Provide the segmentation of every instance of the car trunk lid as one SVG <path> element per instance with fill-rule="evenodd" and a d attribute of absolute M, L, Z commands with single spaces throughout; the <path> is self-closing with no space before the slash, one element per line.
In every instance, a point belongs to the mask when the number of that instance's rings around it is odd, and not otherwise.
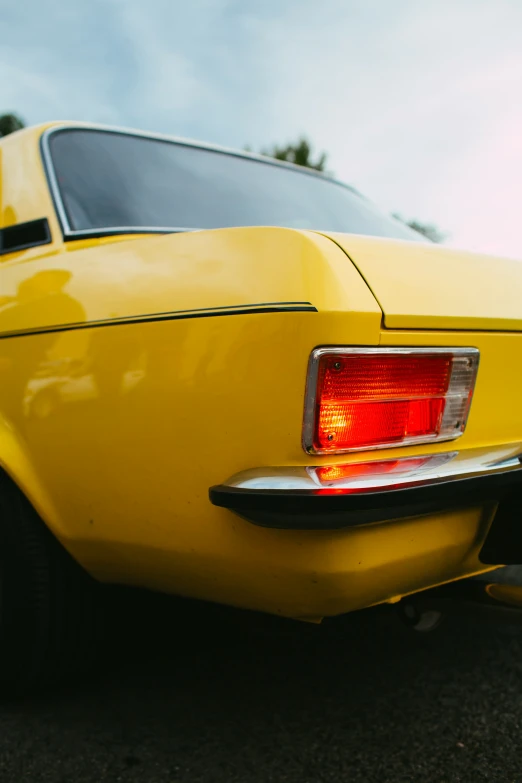
<path fill-rule="evenodd" d="M 383 312 L 385 327 L 392 329 L 484 330 L 493 331 L 522 331 L 522 261 L 493 257 L 455 250 L 430 243 L 401 241 L 346 234 L 328 233 L 329 237 L 345 252 L 357 268 L 376 298 Z"/>

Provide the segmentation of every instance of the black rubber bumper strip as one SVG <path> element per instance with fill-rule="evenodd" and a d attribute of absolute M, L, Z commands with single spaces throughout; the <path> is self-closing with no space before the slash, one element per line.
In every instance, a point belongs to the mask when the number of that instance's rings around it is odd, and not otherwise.
<path fill-rule="evenodd" d="M 509 507 L 510 516 L 519 517 L 519 526 L 522 530 L 522 467 L 503 472 L 496 472 L 468 477 L 450 479 L 423 485 L 401 487 L 372 492 L 347 492 L 343 490 L 320 489 L 316 491 L 290 490 L 257 490 L 220 485 L 210 488 L 209 497 L 213 504 L 233 511 L 253 524 L 270 528 L 293 530 L 334 530 L 458 508 L 487 502 L 500 503 L 503 509 Z"/>

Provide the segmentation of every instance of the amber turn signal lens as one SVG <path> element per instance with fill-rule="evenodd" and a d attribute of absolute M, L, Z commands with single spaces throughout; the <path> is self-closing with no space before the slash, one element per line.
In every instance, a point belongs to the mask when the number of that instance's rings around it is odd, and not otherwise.
<path fill-rule="evenodd" d="M 468 414 L 478 363 L 478 351 L 471 349 L 440 350 L 390 349 L 316 349 L 311 359 L 304 437 L 306 450 L 316 453 L 339 453 L 354 450 L 452 439 L 463 432 Z"/>

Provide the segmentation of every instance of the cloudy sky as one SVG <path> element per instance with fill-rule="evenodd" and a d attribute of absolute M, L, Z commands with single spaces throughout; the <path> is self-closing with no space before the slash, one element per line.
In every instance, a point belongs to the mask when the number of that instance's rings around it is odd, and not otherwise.
<path fill-rule="evenodd" d="M 330 169 L 388 210 L 436 224 L 451 234 L 451 245 L 522 258 L 522 0 L 145 0 L 19 0 L 18 5 L 0 0 L 0 112 L 15 110 L 30 124 L 56 119 L 88 120 L 170 133 L 237 147 L 249 144 L 255 149 L 294 140 L 304 132 L 319 150 L 328 152 Z"/>

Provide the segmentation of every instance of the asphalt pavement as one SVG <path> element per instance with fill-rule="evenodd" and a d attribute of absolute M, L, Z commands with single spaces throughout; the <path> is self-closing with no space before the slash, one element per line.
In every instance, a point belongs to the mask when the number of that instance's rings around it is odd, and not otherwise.
<path fill-rule="evenodd" d="M 355 615 L 334 630 L 291 623 L 266 628 L 250 615 L 203 606 L 152 599 L 151 608 L 130 623 L 128 631 L 107 649 L 103 666 L 89 679 L 29 701 L 0 705 L 0 783 L 95 783 L 123 781 L 131 783 L 327 783 L 494 781 L 522 782 L 522 629 L 498 628 L 476 622 L 449 621 L 436 632 L 425 635 L 406 630 L 397 620 L 371 612 Z"/>

